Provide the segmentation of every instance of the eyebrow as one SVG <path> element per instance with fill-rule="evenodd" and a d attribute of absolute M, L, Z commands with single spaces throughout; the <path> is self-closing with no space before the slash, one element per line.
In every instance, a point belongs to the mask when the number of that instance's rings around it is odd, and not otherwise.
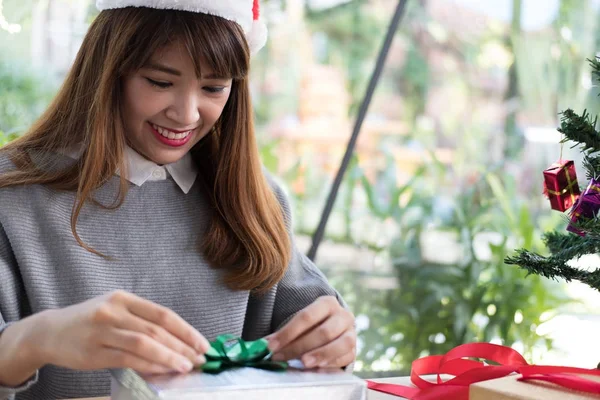
<path fill-rule="evenodd" d="M 154 62 L 149 62 L 151 63 L 146 64 L 143 68 L 155 70 L 173 75 L 178 76 L 182 76 L 182 73 L 178 70 L 162 64 Z M 211 73 L 203 77 L 203 79 L 229 79 L 229 78 L 213 73 Z"/>
<path fill-rule="evenodd" d="M 144 66 L 144 68 L 155 70 L 162 72 L 163 72 L 177 76 L 181 76 L 183 74 L 178 70 L 159 63 L 151 62 Z"/>

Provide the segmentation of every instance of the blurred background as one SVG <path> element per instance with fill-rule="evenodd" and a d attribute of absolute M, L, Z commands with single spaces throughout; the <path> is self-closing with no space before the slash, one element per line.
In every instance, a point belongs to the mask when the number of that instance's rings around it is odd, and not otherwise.
<path fill-rule="evenodd" d="M 543 231 L 566 228 L 566 216 L 553 210 L 542 193 L 542 171 L 560 157 L 559 113 L 566 108 L 598 112 L 599 92 L 586 60 L 595 57 L 600 43 L 600 0 L 409 0 L 364 124 L 350 168 L 345 176 L 316 261 L 356 313 L 359 332 L 358 374 L 365 377 L 409 374 L 411 361 L 421 356 L 443 352 L 468 341 L 489 341 L 515 347 L 531 362 L 593 367 L 600 361 L 596 333 L 600 331 L 600 294 L 576 283 L 567 284 L 530 276 L 515 267 L 504 265 L 503 259 L 519 246 L 545 253 L 541 238 Z M 307 252 L 348 140 L 394 8 L 396 0 L 263 0 L 262 12 L 270 29 L 268 45 L 253 60 L 252 87 L 261 153 L 266 167 L 276 175 L 292 200 L 298 247 Z M 0 0 L 0 146 L 26 130 L 52 98 L 71 64 L 88 27 L 97 14 L 93 0 Z M 565 144 L 562 156 L 581 162 L 578 151 Z M 592 269 L 600 264 L 596 256 L 579 261 Z"/>

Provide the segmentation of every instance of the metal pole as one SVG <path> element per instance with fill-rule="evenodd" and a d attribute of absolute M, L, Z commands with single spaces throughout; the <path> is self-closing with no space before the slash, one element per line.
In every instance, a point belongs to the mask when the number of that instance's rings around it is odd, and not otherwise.
<path fill-rule="evenodd" d="M 348 167 L 350 161 L 363 123 L 375 89 L 379 80 L 392 42 L 400 21 L 404 13 L 405 7 L 408 0 L 399 0 L 398 4 L 390 24 L 382 47 L 379 53 L 375 68 L 372 74 L 366 93 L 365 97 L 360 107 L 356 122 L 340 167 L 338 171 L 331 189 L 317 229 L 313 235 L 312 244 L 307 256 L 313 261 L 315 260 L 318 248 L 323 238 L 326 225 L 334 204 L 344 175 Z"/>

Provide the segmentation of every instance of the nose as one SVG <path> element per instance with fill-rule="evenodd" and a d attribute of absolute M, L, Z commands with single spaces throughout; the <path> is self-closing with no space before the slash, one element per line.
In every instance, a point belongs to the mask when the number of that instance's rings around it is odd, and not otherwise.
<path fill-rule="evenodd" d="M 166 110 L 166 116 L 173 121 L 180 127 L 189 127 L 196 126 L 200 118 L 200 100 L 197 93 L 188 93 L 184 94 L 182 93 L 174 100 L 172 105 Z"/>

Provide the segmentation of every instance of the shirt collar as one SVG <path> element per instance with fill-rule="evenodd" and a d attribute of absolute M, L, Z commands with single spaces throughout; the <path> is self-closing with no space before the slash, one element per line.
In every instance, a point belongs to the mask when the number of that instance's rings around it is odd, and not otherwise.
<path fill-rule="evenodd" d="M 127 166 L 127 174 L 126 179 L 137 186 L 141 186 L 148 181 L 164 180 L 170 175 L 183 192 L 187 194 L 191 189 L 198 175 L 198 171 L 190 153 L 186 153 L 184 157 L 174 163 L 161 166 L 145 158 L 127 145 L 124 152 L 125 162 Z M 83 147 L 67 154 L 70 158 L 78 159 L 82 153 Z M 120 175 L 120 171 L 116 171 L 116 175 Z"/>
<path fill-rule="evenodd" d="M 141 186 L 146 182 L 152 180 L 159 180 L 166 179 L 166 173 L 161 175 L 161 169 L 165 169 L 186 195 L 189 192 L 194 183 L 198 173 L 197 169 L 189 152 L 177 162 L 161 166 L 145 158 L 128 146 L 125 147 L 125 160 L 127 164 L 127 169 L 128 175 L 126 179 L 137 186 Z"/>

